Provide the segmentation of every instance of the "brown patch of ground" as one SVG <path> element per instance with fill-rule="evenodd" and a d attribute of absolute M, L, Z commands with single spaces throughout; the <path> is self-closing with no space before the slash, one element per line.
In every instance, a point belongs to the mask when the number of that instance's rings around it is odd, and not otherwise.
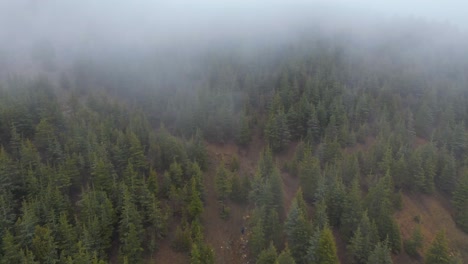
<path fill-rule="evenodd" d="M 335 240 L 337 250 L 337 254 L 340 261 L 340 263 L 348 263 L 347 259 L 346 250 L 346 242 L 342 239 L 341 234 L 340 234 L 338 229 L 334 229 L 333 232 Z"/>
<path fill-rule="evenodd" d="M 431 196 L 411 194 L 403 194 L 403 210 L 396 213 L 396 219 L 399 224 L 403 240 L 407 239 L 411 236 L 414 229 L 418 224 L 415 218 L 419 217 L 422 233 L 424 237 L 424 248 L 422 254 L 426 250 L 436 234 L 441 230 L 445 230 L 449 242 L 452 249 L 459 251 L 464 263 L 468 263 L 468 235 L 456 227 L 456 225 L 452 217 L 452 210 L 449 202 L 443 195 L 435 194 Z M 405 253 L 395 257 L 395 263 L 422 263 L 410 259 Z"/>
<path fill-rule="evenodd" d="M 241 234 L 241 228 L 247 226 L 249 215 L 249 208 L 244 205 L 240 205 L 230 202 L 226 205 L 230 207 L 230 215 L 228 219 L 224 220 L 220 218 L 220 205 L 218 202 L 215 187 L 215 178 L 217 166 L 223 161 L 228 164 L 232 161 L 233 157 L 237 156 L 239 163 L 239 170 L 237 173 L 242 177 L 253 177 L 261 152 L 265 147 L 264 143 L 257 134 L 247 148 L 243 148 L 233 144 L 208 144 L 207 149 L 211 163 L 208 170 L 205 174 L 204 182 L 206 199 L 204 212 L 202 216 L 203 224 L 205 228 L 205 236 L 206 242 L 212 246 L 215 252 L 216 258 L 216 263 L 224 263 L 239 264 L 248 263 L 248 254 L 246 246 L 248 242 L 248 236 Z"/>
<path fill-rule="evenodd" d="M 180 253 L 174 251 L 170 246 L 170 241 L 169 239 L 165 239 L 161 244 L 161 246 L 153 258 L 150 258 L 147 263 L 162 263 L 181 264 L 185 264 L 190 262 L 190 260 L 188 254 Z"/>
<path fill-rule="evenodd" d="M 370 136 L 366 138 L 365 143 L 357 143 L 353 146 L 344 148 L 344 152 L 350 154 L 350 153 L 354 153 L 360 151 L 364 151 L 368 150 L 371 146 L 373 146 L 376 140 L 375 137 L 372 137 Z"/>
<path fill-rule="evenodd" d="M 414 147 L 418 147 L 424 145 L 428 143 L 428 140 L 423 138 L 417 137 L 416 137 L 414 141 Z"/>

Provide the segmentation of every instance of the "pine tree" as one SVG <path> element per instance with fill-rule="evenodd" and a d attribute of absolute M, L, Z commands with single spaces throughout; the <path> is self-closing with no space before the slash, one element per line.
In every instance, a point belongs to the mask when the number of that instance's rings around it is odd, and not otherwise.
<path fill-rule="evenodd" d="M 81 201 L 79 201 L 79 206 L 81 210 L 80 218 L 79 219 L 83 226 L 83 243 L 89 252 L 97 252 L 99 257 L 100 258 L 104 258 L 106 254 L 105 253 L 111 246 L 113 230 L 113 226 L 116 221 L 115 212 L 112 203 L 105 192 L 89 190 L 83 193 Z"/>
<path fill-rule="evenodd" d="M 352 184 L 351 188 L 346 194 L 346 195 L 343 207 L 343 211 L 340 222 L 341 223 L 340 230 L 344 237 L 348 240 L 350 239 L 354 230 L 356 230 L 363 212 L 361 203 L 362 199 L 361 196 L 361 192 L 358 179 L 355 179 Z"/>
<path fill-rule="evenodd" d="M 328 187 L 326 199 L 328 216 L 329 221 L 330 225 L 338 227 L 341 225 L 340 221 L 342 217 L 340 216 L 342 215 L 345 201 L 345 188 L 341 180 L 336 177 L 333 181 Z"/>
<path fill-rule="evenodd" d="M 35 256 L 34 255 L 30 250 L 26 249 L 27 250 L 21 250 L 21 259 L 20 263 L 27 264 L 39 264 L 40 262 L 35 260 Z"/>
<path fill-rule="evenodd" d="M 455 220 L 458 226 L 464 231 L 468 234 L 468 173 L 465 172 L 461 177 L 454 191 L 452 200 L 455 210 Z"/>
<path fill-rule="evenodd" d="M 408 255 L 414 258 L 419 256 L 418 250 L 422 249 L 423 243 L 423 237 L 422 235 L 420 226 L 417 226 L 414 230 L 412 235 L 411 238 L 406 241 L 405 241 L 404 245 L 405 251 Z"/>
<path fill-rule="evenodd" d="M 321 176 L 320 166 L 318 158 L 313 157 L 310 150 L 306 148 L 303 159 L 300 161 L 298 171 L 299 169 L 299 176 L 301 188 L 303 189 L 304 195 L 304 199 L 309 202 L 313 202 L 315 192 L 317 188 L 317 184 L 318 180 Z"/>
<path fill-rule="evenodd" d="M 267 190 L 270 194 L 269 197 L 271 197 L 268 206 L 275 210 L 278 216 L 282 217 L 284 216 L 283 195 L 284 197 L 283 190 L 283 182 L 279 171 L 275 168 L 273 172 L 268 181 L 269 185 Z"/>
<path fill-rule="evenodd" d="M 75 251 L 75 247 L 77 240 L 77 236 L 75 228 L 71 223 L 69 223 L 67 215 L 64 213 L 60 213 L 59 221 L 56 233 L 56 237 L 57 247 L 60 251 L 60 257 L 61 259 L 67 256 L 73 255 Z"/>
<path fill-rule="evenodd" d="M 319 244 L 321 233 L 322 233 L 322 229 L 316 228 L 313 232 L 311 236 L 309 241 L 309 245 L 307 250 L 306 257 L 307 262 L 305 263 L 318 263 L 318 257 L 319 259 L 318 252 Z"/>
<path fill-rule="evenodd" d="M 275 263 L 276 264 L 295 264 L 294 258 L 292 256 L 288 247 L 286 247 L 280 254 L 277 259 Z"/>
<path fill-rule="evenodd" d="M 447 264 L 451 263 L 450 260 L 450 254 L 447 239 L 445 233 L 446 232 L 441 231 L 439 232 L 438 232 L 428 249 L 425 256 L 425 263 L 428 264 Z"/>
<path fill-rule="evenodd" d="M 269 248 L 262 251 L 258 256 L 256 263 L 259 264 L 268 264 L 275 263 L 277 256 L 276 248 L 274 246 L 271 242 Z"/>
<path fill-rule="evenodd" d="M 56 249 L 57 247 L 53 237 L 52 232 L 49 228 L 40 226 L 36 226 L 34 236 L 32 242 L 32 250 L 38 261 L 42 263 L 54 263 L 58 261 L 58 257 Z"/>
<path fill-rule="evenodd" d="M 194 136 L 189 143 L 190 143 L 187 149 L 187 152 L 189 157 L 192 162 L 197 163 L 200 167 L 201 169 L 205 169 L 208 165 L 208 156 L 203 137 L 202 133 L 198 128 Z"/>
<path fill-rule="evenodd" d="M 375 247 L 375 248 L 371 253 L 368 259 L 367 264 L 392 264 L 393 262 L 391 257 L 390 250 L 386 243 L 379 242 Z"/>
<path fill-rule="evenodd" d="M 192 247 L 190 254 L 190 264 L 202 264 L 203 262 L 203 260 L 201 258 L 201 254 L 197 244 L 193 242 Z"/>
<path fill-rule="evenodd" d="M 1 256 L 0 261 L 1 264 L 20 263 L 21 261 L 20 247 L 15 240 L 15 238 L 12 233 L 8 230 L 7 230 L 2 238 L 2 249 L 3 255 L 0 255 Z"/>
<path fill-rule="evenodd" d="M 287 237 L 289 246 L 291 250 L 291 253 L 295 260 L 297 264 L 306 263 L 306 255 L 308 247 L 308 244 L 311 233 L 311 228 L 307 220 L 305 208 L 305 203 L 302 197 L 302 191 L 298 190 L 292 204 L 285 223 L 285 230 Z"/>
<path fill-rule="evenodd" d="M 256 217 L 255 221 L 251 230 L 252 230 L 250 235 L 249 244 L 252 255 L 257 256 L 261 253 L 266 246 L 267 241 L 266 243 L 264 228 L 263 222 L 261 218 L 260 217 Z"/>
<path fill-rule="evenodd" d="M 379 240 L 377 229 L 375 223 L 371 222 L 367 214 L 367 211 L 365 211 L 356 230 L 350 240 L 348 247 L 349 252 L 352 259 L 353 263 L 365 263 L 367 260 L 374 247 Z"/>
<path fill-rule="evenodd" d="M 327 226 L 329 225 L 327 210 L 327 205 L 325 201 L 326 200 L 321 200 L 316 204 L 315 213 L 313 221 L 314 225 L 315 228 L 321 230 Z"/>
<path fill-rule="evenodd" d="M 442 191 L 447 194 L 452 194 L 457 184 L 457 173 L 456 162 L 454 156 L 450 153 L 448 153 L 448 150 L 444 147 L 441 152 L 439 159 L 439 172 L 436 174 L 435 179 L 436 186 Z"/>
<path fill-rule="evenodd" d="M 129 144 L 128 155 L 128 160 L 133 166 L 136 171 L 141 172 L 146 168 L 146 163 L 147 163 L 146 159 L 144 155 L 144 150 L 142 145 L 140 141 L 137 136 L 132 132 L 128 132 L 127 135 Z"/>
<path fill-rule="evenodd" d="M 201 200 L 201 196 L 197 186 L 197 183 L 195 177 L 192 177 L 191 184 L 191 193 L 189 201 L 190 201 L 188 206 L 189 214 L 189 215 L 191 219 L 195 219 L 199 217 L 203 211 L 203 204 Z"/>
<path fill-rule="evenodd" d="M 20 135 L 17 131 L 16 126 L 13 124 L 11 128 L 10 136 L 10 140 L 9 144 L 10 148 L 10 152 L 12 156 L 13 159 L 19 160 L 20 158 L 20 154 L 21 144 L 22 140 Z"/>
<path fill-rule="evenodd" d="M 339 262 L 335 243 L 333 235 L 331 231 L 328 227 L 325 227 L 322 231 L 321 235 L 320 236 L 319 243 L 317 251 L 318 259 L 318 263 L 325 264 L 338 264 Z"/>
<path fill-rule="evenodd" d="M 312 105 L 312 110 L 310 114 L 310 117 L 307 123 L 307 139 L 312 143 L 319 143 L 321 134 L 319 121 L 314 107 Z"/>
<path fill-rule="evenodd" d="M 122 210 L 120 218 L 119 227 L 120 243 L 121 241 L 120 253 L 122 257 L 127 257 L 131 263 L 140 263 L 142 260 L 142 251 L 143 253 L 142 240 L 143 231 L 142 220 L 140 214 L 137 209 L 127 188 L 124 184 L 123 189 L 123 199 Z"/>
<path fill-rule="evenodd" d="M 230 183 L 231 183 L 229 171 L 225 168 L 224 163 L 221 163 L 218 168 L 216 174 L 216 178 L 215 183 L 218 196 L 218 199 L 224 202 L 226 201 L 230 194 L 232 189 Z"/>

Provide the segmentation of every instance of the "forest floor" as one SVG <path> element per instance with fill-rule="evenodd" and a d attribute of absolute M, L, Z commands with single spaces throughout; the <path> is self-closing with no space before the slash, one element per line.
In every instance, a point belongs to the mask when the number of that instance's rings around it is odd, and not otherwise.
<path fill-rule="evenodd" d="M 237 156 L 239 163 L 239 176 L 252 178 L 255 173 L 258 161 L 265 145 L 257 134 L 252 143 L 246 148 L 238 147 L 235 143 L 217 144 L 206 144 L 210 162 L 208 169 L 204 174 L 205 198 L 205 205 L 202 217 L 206 242 L 215 250 L 216 263 L 237 264 L 253 263 L 247 249 L 248 237 L 248 221 L 251 208 L 233 203 L 227 203 L 230 209 L 230 217 L 224 221 L 220 216 L 221 207 L 218 202 L 215 187 L 215 181 L 216 169 L 222 161 L 228 166 L 233 158 Z M 415 227 L 420 223 L 422 233 L 424 237 L 424 249 L 420 252 L 422 256 L 439 230 L 445 230 L 451 246 L 461 253 L 464 263 L 468 263 L 468 235 L 457 228 L 453 219 L 450 201 L 445 197 L 439 194 L 435 194 L 431 196 L 417 194 L 403 193 L 403 206 L 401 211 L 396 212 L 395 216 L 400 228 L 403 241 L 411 236 Z M 283 170 L 285 164 L 293 159 L 298 143 L 293 143 L 283 152 L 275 156 L 275 161 L 281 172 L 283 184 L 285 211 L 287 212 L 299 187 L 299 178 Z M 162 259 L 165 263 L 178 264 L 189 263 L 188 254 L 174 252 L 170 246 L 171 238 L 167 238 L 162 243 L 161 247 L 156 255 L 149 263 L 160 263 Z M 338 252 L 341 263 L 346 263 L 346 245 L 335 229 L 334 233 Z M 402 250 L 401 254 L 394 256 L 394 263 L 422 263 L 422 259 L 412 259 Z M 368 149 L 373 143 L 374 139 L 370 138 L 363 144 L 359 144 L 353 149 L 345 150 L 351 152 Z M 247 228 L 245 236 L 241 234 L 242 227 Z M 313 216 L 313 209 L 309 213 Z M 176 223 L 171 228 L 175 229 Z"/>
<path fill-rule="evenodd" d="M 459 251 L 464 263 L 468 263 L 468 235 L 458 228 L 453 220 L 450 202 L 447 198 L 440 194 L 434 194 L 430 196 L 426 195 L 403 193 L 403 209 L 396 213 L 395 217 L 399 224 L 402 236 L 402 240 L 407 239 L 411 236 L 415 227 L 420 224 L 422 233 L 424 238 L 423 256 L 425 251 L 439 230 L 445 230 L 447 237 L 452 248 Z M 422 263 L 422 260 L 414 260 L 410 258 L 405 254 L 401 254 L 394 258 L 394 263 Z"/>

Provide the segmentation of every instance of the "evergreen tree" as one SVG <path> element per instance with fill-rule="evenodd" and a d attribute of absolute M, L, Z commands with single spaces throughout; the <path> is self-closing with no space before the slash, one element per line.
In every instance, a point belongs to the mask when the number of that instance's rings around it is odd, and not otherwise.
<path fill-rule="evenodd" d="M 365 211 L 362 216 L 361 220 L 356 230 L 350 240 L 348 247 L 349 254 L 352 260 L 352 263 L 366 263 L 367 260 L 374 247 L 379 240 L 377 229 L 375 223 L 371 222 Z"/>
<path fill-rule="evenodd" d="M 455 210 L 455 220 L 458 226 L 464 231 L 468 233 L 468 173 L 464 173 L 461 177 L 454 191 L 452 201 L 453 199 L 453 203 Z"/>
<path fill-rule="evenodd" d="M 140 214 L 132 200 L 131 194 L 129 193 L 128 189 L 124 184 L 123 189 L 123 201 L 120 219 L 119 224 L 119 236 L 121 244 L 120 249 L 121 257 L 125 257 L 132 263 L 140 263 L 142 260 L 142 251 L 143 253 L 142 240 L 143 231 L 142 220 Z"/>
<path fill-rule="evenodd" d="M 322 231 L 319 241 L 318 250 L 317 248 L 318 263 L 329 264 L 335 264 L 339 263 L 336 247 L 333 235 L 331 231 L 328 227 L 325 227 Z"/>
<path fill-rule="evenodd" d="M 5 264 L 16 263 L 20 263 L 21 261 L 20 247 L 15 240 L 15 238 L 12 233 L 8 230 L 7 230 L 2 238 L 2 250 L 3 254 L 1 255 L 0 256 L 0 263 Z"/>
<path fill-rule="evenodd" d="M 203 204 L 201 200 L 201 195 L 198 189 L 197 182 L 195 178 L 196 177 L 192 177 L 191 184 L 191 193 L 189 201 L 190 201 L 189 206 L 188 204 L 189 215 L 191 219 L 195 219 L 199 217 L 203 211 Z"/>
<path fill-rule="evenodd" d="M 305 208 L 305 203 L 302 197 L 302 191 L 298 190 L 292 204 L 285 223 L 285 230 L 287 237 L 289 246 L 291 250 L 291 253 L 297 263 L 306 263 L 306 255 L 308 247 L 308 244 L 311 233 L 311 228 L 307 220 Z"/>
<path fill-rule="evenodd" d="M 267 242 L 265 238 L 266 234 L 265 234 L 263 222 L 261 218 L 261 217 L 256 216 L 258 217 L 255 217 L 253 225 L 251 231 L 249 242 L 249 244 L 252 255 L 257 256 L 265 249 L 266 245 Z"/>
<path fill-rule="evenodd" d="M 216 176 L 216 181 L 215 181 L 217 193 L 218 193 L 218 199 L 224 202 L 226 201 L 230 194 L 232 189 L 230 183 L 231 183 L 230 179 L 230 175 L 229 171 L 225 168 L 224 163 L 221 163 L 217 169 Z"/>
<path fill-rule="evenodd" d="M 44 263 L 57 263 L 58 259 L 56 248 L 57 248 L 56 243 L 52 234 L 52 232 L 49 228 L 40 226 L 36 226 L 34 236 L 32 242 L 32 251 L 36 257 L 39 262 Z"/>
<path fill-rule="evenodd" d="M 375 247 L 375 248 L 371 253 L 368 259 L 367 264 L 391 264 L 393 263 L 390 252 L 390 248 L 387 246 L 386 242 L 382 243 L 383 242 L 379 242 Z"/>
<path fill-rule="evenodd" d="M 275 262 L 277 258 L 277 254 L 276 249 L 272 243 L 271 242 L 269 248 L 262 251 L 259 255 L 256 262 L 258 264 L 266 264 L 275 263 Z"/>
<path fill-rule="evenodd" d="M 317 188 L 317 184 L 318 180 L 321 176 L 320 166 L 318 158 L 312 157 L 311 150 L 307 149 L 304 152 L 304 157 L 300 162 L 298 167 L 300 183 L 304 193 L 304 199 L 309 202 L 313 202 L 315 192 Z"/>
<path fill-rule="evenodd" d="M 438 232 L 428 249 L 425 256 L 425 263 L 428 264 L 446 264 L 451 263 L 450 260 L 451 260 L 450 255 L 448 244 L 446 237 L 445 232 L 441 231 L 439 232 Z"/>
<path fill-rule="evenodd" d="M 340 223 L 341 223 L 340 230 L 344 237 L 349 240 L 354 230 L 356 230 L 363 212 L 362 211 L 362 207 L 361 202 L 362 200 L 361 195 L 361 191 L 359 185 L 358 179 L 355 179 L 352 184 L 351 188 L 346 194 L 346 195 L 343 207 L 343 212 L 341 216 Z"/>
<path fill-rule="evenodd" d="M 307 256 L 306 254 L 307 263 L 318 263 L 319 258 L 318 253 L 319 244 L 322 231 L 322 229 L 320 229 L 316 228 L 313 232 L 310 238 L 309 242 L 309 246 L 307 250 Z"/>
<path fill-rule="evenodd" d="M 414 257 L 418 257 L 419 255 L 418 250 L 422 249 L 423 243 L 423 237 L 422 235 L 420 226 L 417 226 L 414 230 L 412 235 L 410 239 L 406 241 L 405 241 L 404 245 L 405 251 L 409 256 Z"/>
<path fill-rule="evenodd" d="M 276 260 L 275 264 L 295 264 L 294 258 L 292 256 L 288 247 L 286 247 L 280 254 Z"/>

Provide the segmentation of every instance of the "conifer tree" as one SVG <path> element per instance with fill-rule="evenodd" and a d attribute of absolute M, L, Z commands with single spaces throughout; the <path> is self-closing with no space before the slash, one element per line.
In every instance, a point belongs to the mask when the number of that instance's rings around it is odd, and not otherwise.
<path fill-rule="evenodd" d="M 294 258 L 292 256 L 288 247 L 286 247 L 279 255 L 277 259 L 276 260 L 275 264 L 295 264 Z"/>
<path fill-rule="evenodd" d="M 266 249 L 261 252 L 258 257 L 256 263 L 259 264 L 266 264 L 275 263 L 277 256 L 276 248 L 274 247 L 273 243 L 270 243 L 270 246 Z"/>
<path fill-rule="evenodd" d="M 453 199 L 453 203 L 455 210 L 455 220 L 457 224 L 464 232 L 468 233 L 468 173 L 465 172 L 461 177 L 454 191 L 452 201 Z"/>
<path fill-rule="evenodd" d="M 345 239 L 350 239 L 353 232 L 357 227 L 363 212 L 362 211 L 362 207 L 361 202 L 362 200 L 361 195 L 361 191 L 359 185 L 358 179 L 355 179 L 352 184 L 351 188 L 346 194 L 344 203 L 343 207 L 343 211 L 340 222 L 341 223 L 340 230 L 343 235 L 344 235 Z"/>
<path fill-rule="evenodd" d="M 447 264 L 451 263 L 449 248 L 445 232 L 441 231 L 439 232 L 438 232 L 428 249 L 425 256 L 425 264 Z"/>
<path fill-rule="evenodd" d="M 306 149 L 304 152 L 304 158 L 300 161 L 298 170 L 299 174 L 300 183 L 304 193 L 304 199 L 309 202 L 313 202 L 315 192 L 317 188 L 317 184 L 318 180 L 321 176 L 320 165 L 318 159 L 312 156 L 310 149 Z"/>
<path fill-rule="evenodd" d="M 369 256 L 367 263 L 368 264 L 391 264 L 393 263 L 390 252 L 390 248 L 387 246 L 386 242 L 379 242 Z"/>
<path fill-rule="evenodd" d="M 44 263 L 54 263 L 58 261 L 58 257 L 56 249 L 57 247 L 53 237 L 52 232 L 49 228 L 40 226 L 36 226 L 34 236 L 32 242 L 32 251 L 36 257 L 39 262 Z"/>
<path fill-rule="evenodd" d="M 231 187 L 230 182 L 231 184 L 229 172 L 225 167 L 223 163 L 219 165 L 219 166 L 216 173 L 216 182 L 215 182 L 218 195 L 218 199 L 225 202 L 231 192 Z"/>
<path fill-rule="evenodd" d="M 15 238 L 12 233 L 8 230 L 7 230 L 2 238 L 2 250 L 3 254 L 1 255 L 0 256 L 0 264 L 20 263 L 21 261 L 20 247 L 15 240 Z"/>
<path fill-rule="evenodd" d="M 318 263 L 325 264 L 338 264 L 339 262 L 335 243 L 333 235 L 331 231 L 328 227 L 325 227 L 322 231 L 319 241 L 318 250 L 317 248 Z"/>
<path fill-rule="evenodd" d="M 297 263 L 306 263 L 306 255 L 308 247 L 308 244 L 311 233 L 311 228 L 307 220 L 306 210 L 304 201 L 302 197 L 302 191 L 298 190 L 292 204 L 285 223 L 285 230 L 288 240 L 288 244 L 291 250 L 291 253 Z"/>
<path fill-rule="evenodd" d="M 198 189 L 197 182 L 195 178 L 196 177 L 192 177 L 191 184 L 191 192 L 189 200 L 190 201 L 188 206 L 189 210 L 189 215 L 191 219 L 195 219 L 199 217 L 203 211 L 203 204 L 201 200 L 201 195 Z"/>

